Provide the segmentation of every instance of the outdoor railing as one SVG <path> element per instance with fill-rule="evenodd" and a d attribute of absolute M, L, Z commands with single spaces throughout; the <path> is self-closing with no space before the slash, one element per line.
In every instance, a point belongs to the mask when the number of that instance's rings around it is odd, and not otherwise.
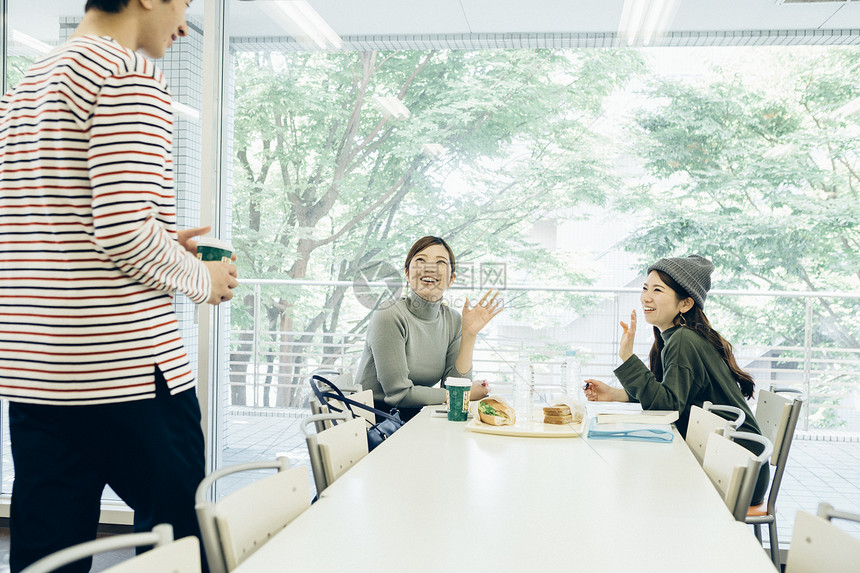
<path fill-rule="evenodd" d="M 476 378 L 489 380 L 494 392 L 510 395 L 514 378 L 530 375 L 515 368 L 525 357 L 532 363 L 537 392 L 551 392 L 559 389 L 563 362 L 572 374 L 574 358 L 581 366 L 580 379 L 595 378 L 617 384 L 611 371 L 618 365 L 619 321 L 628 319 L 630 310 L 639 308 L 639 288 L 610 288 L 521 286 L 506 288 L 501 295 L 511 301 L 510 308 L 488 325 L 476 344 L 473 372 Z M 229 387 L 228 405 L 254 410 L 295 409 L 296 416 L 305 411 L 308 395 L 307 376 L 320 367 L 348 370 L 356 368 L 364 343 L 363 331 L 368 309 L 352 300 L 340 306 L 341 324 L 351 325 L 352 333 L 345 328 L 332 332 L 308 332 L 298 329 L 272 328 L 265 308 L 276 290 L 281 300 L 289 299 L 299 315 L 298 301 L 322 300 L 324 289 L 339 288 L 347 292 L 357 286 L 352 282 L 314 281 L 242 280 L 233 303 L 234 325 L 230 332 Z M 795 315 L 802 316 L 803 344 L 749 343 L 730 336 L 739 365 L 755 377 L 759 389 L 773 384 L 803 389 L 809 398 L 799 429 L 833 429 L 860 433 L 860 348 L 816 340 L 815 308 L 820 303 L 858 302 L 860 292 L 770 292 L 713 290 L 709 295 L 707 311 L 714 326 L 724 334 L 732 330 L 731 313 L 741 300 L 774 301 L 789 305 Z M 541 304 L 520 306 L 523 295 L 543 297 L 570 297 L 587 302 L 585 311 L 575 312 L 549 304 L 540 312 Z M 634 351 L 646 361 L 653 336 L 641 320 Z M 360 284 L 363 294 L 374 287 L 398 294 L 389 282 Z M 451 289 L 452 306 L 459 309 L 465 289 Z M 246 309 L 245 319 L 236 320 L 238 300 Z M 284 297 L 285 290 L 299 289 L 303 296 Z M 244 322 L 245 328 L 238 328 L 235 322 Z"/>

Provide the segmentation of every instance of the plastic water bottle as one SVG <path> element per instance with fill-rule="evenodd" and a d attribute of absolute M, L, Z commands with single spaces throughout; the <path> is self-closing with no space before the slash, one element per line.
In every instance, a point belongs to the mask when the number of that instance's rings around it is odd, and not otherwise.
<path fill-rule="evenodd" d="M 518 417 L 521 416 L 527 417 L 527 412 L 530 408 L 530 398 L 529 393 L 533 386 L 533 379 L 531 366 L 527 354 L 521 353 L 516 363 L 513 375 L 513 407 Z"/>
<path fill-rule="evenodd" d="M 534 365 L 529 364 L 528 375 L 528 393 L 525 414 L 526 419 L 532 419 L 532 412 L 536 404 L 535 374 Z"/>
<path fill-rule="evenodd" d="M 561 368 L 560 395 L 570 395 L 570 380 L 568 360 L 566 352 L 562 359 Z"/>
<path fill-rule="evenodd" d="M 581 364 L 576 355 L 576 350 L 567 350 L 565 360 L 567 367 L 567 378 L 564 382 L 564 393 L 571 397 L 575 397 L 582 403 L 582 381 Z"/>

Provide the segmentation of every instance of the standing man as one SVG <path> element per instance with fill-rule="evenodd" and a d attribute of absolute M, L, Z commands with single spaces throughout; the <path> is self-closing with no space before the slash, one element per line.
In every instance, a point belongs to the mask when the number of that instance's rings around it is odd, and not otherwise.
<path fill-rule="evenodd" d="M 161 71 L 140 54 L 159 59 L 178 37 L 186 35 L 186 0 L 87 0 L 83 19 L 70 40 L 33 65 L 19 85 L 0 101 L 0 397 L 8 399 L 15 477 L 11 510 L 11 571 L 16 572 L 47 554 L 96 537 L 102 490 L 107 483 L 135 512 L 135 530 L 148 530 L 160 522 L 172 523 L 176 538 L 199 533 L 193 506 L 195 489 L 204 474 L 204 448 L 195 383 L 172 306 L 172 293 L 180 290 L 196 303 L 218 304 L 231 298 L 237 270 L 232 263 L 198 261 L 192 237 L 209 229 L 176 230 L 173 181 L 171 100 Z M 66 570 L 88 571 L 89 560 Z"/>

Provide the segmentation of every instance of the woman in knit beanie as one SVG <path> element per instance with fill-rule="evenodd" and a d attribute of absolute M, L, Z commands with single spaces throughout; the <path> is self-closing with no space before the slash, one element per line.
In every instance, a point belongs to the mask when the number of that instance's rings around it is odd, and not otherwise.
<path fill-rule="evenodd" d="M 585 395 L 590 400 L 639 401 L 644 409 L 677 410 L 680 415 L 675 427 L 685 436 L 691 408 L 695 405 L 701 407 L 705 401 L 739 408 L 745 412 L 746 420 L 739 430 L 762 434 L 746 399 L 753 397 L 754 383 L 752 377 L 738 366 L 729 343 L 712 327 L 703 310 L 711 282 L 710 278 L 715 266 L 707 259 L 697 255 L 685 257 L 664 258 L 651 265 L 640 298 L 645 319 L 653 327 L 655 340 L 650 353 L 650 370 L 633 352 L 637 316 L 635 309 L 631 314 L 629 326 L 623 321 L 619 355 L 623 362 L 614 372 L 624 388 L 614 388 L 598 380 L 586 380 Z M 769 464 L 764 464 L 752 500 L 753 505 L 761 504 L 769 482 Z M 738 440 L 738 443 L 757 454 L 764 450 L 760 443 Z"/>

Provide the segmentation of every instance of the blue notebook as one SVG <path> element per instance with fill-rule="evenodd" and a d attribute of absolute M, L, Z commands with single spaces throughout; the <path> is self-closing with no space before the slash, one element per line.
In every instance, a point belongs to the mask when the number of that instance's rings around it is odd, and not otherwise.
<path fill-rule="evenodd" d="M 668 424 L 649 425 L 637 423 L 610 423 L 598 424 L 596 418 L 591 418 L 587 434 L 588 439 L 609 439 L 672 443 L 674 436 L 672 426 Z"/>

